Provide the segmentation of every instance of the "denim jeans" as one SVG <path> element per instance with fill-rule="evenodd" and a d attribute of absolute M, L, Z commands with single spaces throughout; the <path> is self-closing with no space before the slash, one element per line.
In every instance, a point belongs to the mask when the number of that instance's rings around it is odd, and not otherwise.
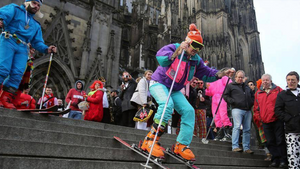
<path fill-rule="evenodd" d="M 239 148 L 239 137 L 241 124 L 243 127 L 243 141 L 242 139 L 243 146 L 243 150 L 245 151 L 249 149 L 250 149 L 250 132 L 251 126 L 252 114 L 250 110 L 244 110 L 235 108 L 233 109 L 232 110 L 232 115 L 234 123 L 233 131 L 232 136 L 232 149 Z"/>
<path fill-rule="evenodd" d="M 82 119 L 82 112 L 81 111 L 71 110 L 69 114 L 68 118 L 77 119 Z"/>

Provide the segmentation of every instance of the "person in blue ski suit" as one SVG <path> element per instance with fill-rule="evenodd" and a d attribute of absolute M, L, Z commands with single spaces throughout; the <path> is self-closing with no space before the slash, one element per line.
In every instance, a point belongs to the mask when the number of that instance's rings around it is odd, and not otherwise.
<path fill-rule="evenodd" d="M 56 47 L 52 45 L 48 47 L 44 42 L 42 35 L 41 24 L 33 18 L 37 13 L 40 17 L 42 15 L 39 10 L 42 4 L 42 0 L 27 0 L 20 6 L 13 3 L 0 8 L 0 29 L 2 29 L 2 32 L 0 36 L 0 87 L 3 88 L 0 99 L 4 107 L 12 109 L 15 109 L 15 107 L 12 103 L 13 98 L 18 87 L 21 81 L 23 74 L 25 70 L 28 57 L 28 53 L 29 49 L 27 45 L 29 43 L 31 43 L 32 47 L 42 53 L 47 53 L 56 52 Z"/>

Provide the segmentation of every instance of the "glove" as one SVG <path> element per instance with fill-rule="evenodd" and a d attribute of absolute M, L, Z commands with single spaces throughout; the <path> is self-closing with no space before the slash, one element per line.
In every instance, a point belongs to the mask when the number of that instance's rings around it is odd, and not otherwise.
<path fill-rule="evenodd" d="M 71 103 L 73 107 L 78 108 L 78 102 L 74 101 L 76 102 L 73 102 Z"/>
<path fill-rule="evenodd" d="M 0 18 L 0 28 L 4 28 L 3 20 Z"/>

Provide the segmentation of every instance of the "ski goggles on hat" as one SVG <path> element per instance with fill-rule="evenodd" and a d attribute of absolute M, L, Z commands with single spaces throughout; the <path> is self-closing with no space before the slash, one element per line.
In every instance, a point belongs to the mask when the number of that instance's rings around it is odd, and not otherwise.
<path fill-rule="evenodd" d="M 201 49 L 205 46 L 203 44 L 194 40 L 193 40 L 191 44 L 190 45 L 194 50 L 198 51 L 203 50 Z"/>
<path fill-rule="evenodd" d="M 43 2 L 43 0 L 27 0 L 24 2 L 35 1 L 36 1 L 40 3 L 41 6 Z"/>

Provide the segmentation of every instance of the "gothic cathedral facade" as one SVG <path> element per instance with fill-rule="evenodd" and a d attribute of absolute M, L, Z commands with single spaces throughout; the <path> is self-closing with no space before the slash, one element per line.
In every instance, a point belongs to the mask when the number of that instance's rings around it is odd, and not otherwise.
<path fill-rule="evenodd" d="M 92 81 L 100 77 L 105 77 L 107 89 L 117 89 L 120 84 L 122 71 L 127 71 L 135 77 L 139 76 L 147 69 L 155 70 L 158 65 L 155 56 L 156 52 L 164 45 L 184 41 L 190 23 L 195 23 L 202 34 L 205 47 L 199 54 L 203 60 L 209 61 L 209 66 L 219 69 L 225 67 L 233 67 L 237 70 L 242 69 L 250 80 L 257 80 L 264 72 L 264 66 L 262 60 L 260 42 L 253 0 L 45 0 L 40 10 L 45 16 L 41 19 L 37 19 L 42 27 L 44 40 L 48 45 L 53 44 L 58 47 L 58 53 L 54 56 L 51 67 L 48 84 L 52 86 L 55 95 L 59 98 L 64 99 L 69 89 L 73 87 L 76 80 L 83 80 L 85 84 L 85 90 L 87 90 Z M 37 99 L 41 96 L 43 86 L 49 63 L 49 57 L 36 53 L 35 58 L 33 75 L 30 94 Z M 10 3 L 22 4 L 25 0 L 1 0 L 0 7 Z"/>

